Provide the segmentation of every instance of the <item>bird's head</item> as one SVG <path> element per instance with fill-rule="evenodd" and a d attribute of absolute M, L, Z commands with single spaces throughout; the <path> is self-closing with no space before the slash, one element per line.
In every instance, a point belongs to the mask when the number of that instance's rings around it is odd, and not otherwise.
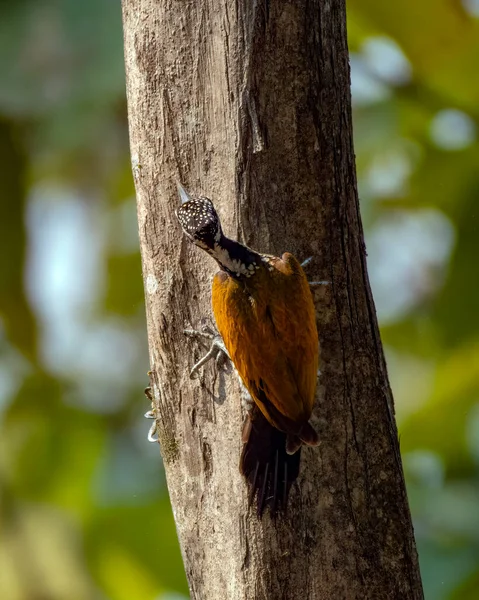
<path fill-rule="evenodd" d="M 216 245 L 220 242 L 222 235 L 220 220 L 211 200 L 204 197 L 196 197 L 191 195 L 178 183 L 178 190 L 181 201 L 181 205 L 176 211 L 176 215 L 183 231 L 190 241 L 206 251 L 213 251 Z"/>

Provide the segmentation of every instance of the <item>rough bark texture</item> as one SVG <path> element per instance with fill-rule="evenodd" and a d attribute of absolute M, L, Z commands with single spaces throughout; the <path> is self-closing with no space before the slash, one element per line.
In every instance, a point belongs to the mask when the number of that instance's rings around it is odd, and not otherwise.
<path fill-rule="evenodd" d="M 391 395 L 366 268 L 365 250 L 358 206 L 352 134 L 344 0 L 303 0 L 274 2 L 246 0 L 123 0 L 127 84 L 132 160 L 135 179 L 147 309 L 152 380 L 158 408 L 161 450 L 192 598 L 205 600 L 284 599 L 419 599 L 423 597 L 401 463 Z M 226 233 L 261 251 L 277 254 L 291 250 L 299 259 L 314 256 L 308 275 L 332 283 L 315 289 L 322 371 L 314 422 L 322 439 L 319 449 L 304 448 L 300 476 L 291 492 L 289 516 L 273 522 L 267 513 L 261 522 L 247 507 L 247 489 L 238 471 L 242 415 L 236 378 L 208 367 L 201 380 L 189 379 L 189 370 L 202 349 L 189 343 L 182 332 L 210 315 L 210 281 L 216 269 L 214 262 L 183 239 L 174 215 L 177 200 L 175 184 L 179 179 L 188 189 L 211 196 L 219 210 Z"/>

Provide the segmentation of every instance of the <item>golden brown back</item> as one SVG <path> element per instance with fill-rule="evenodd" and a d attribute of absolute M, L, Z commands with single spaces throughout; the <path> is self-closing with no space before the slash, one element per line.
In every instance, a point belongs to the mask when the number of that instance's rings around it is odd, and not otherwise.
<path fill-rule="evenodd" d="M 217 326 L 232 360 L 246 387 L 263 414 L 274 427 L 291 434 L 298 433 L 311 416 L 316 386 L 319 353 L 314 304 L 307 279 L 298 261 L 290 253 L 285 253 L 281 258 L 271 257 L 264 261 L 252 277 L 236 279 L 223 272 L 217 273 L 213 280 L 212 303 Z"/>

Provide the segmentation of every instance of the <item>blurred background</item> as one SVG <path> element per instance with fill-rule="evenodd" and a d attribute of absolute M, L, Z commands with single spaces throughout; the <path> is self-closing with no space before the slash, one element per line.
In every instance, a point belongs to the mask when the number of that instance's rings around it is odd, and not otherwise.
<path fill-rule="evenodd" d="M 141 272 L 127 133 L 120 2 L 113 0 L 20 0 L 0 3 L 0 598 L 7 600 L 182 600 L 188 594 L 158 448 L 146 442 L 148 424 L 141 415 L 149 408 L 143 394 L 148 366 Z M 348 0 L 356 153 L 370 272 L 396 403 L 404 462 L 427 600 L 479 600 L 479 73 L 479 0 L 403 0 L 399 4 L 375 0 Z"/>

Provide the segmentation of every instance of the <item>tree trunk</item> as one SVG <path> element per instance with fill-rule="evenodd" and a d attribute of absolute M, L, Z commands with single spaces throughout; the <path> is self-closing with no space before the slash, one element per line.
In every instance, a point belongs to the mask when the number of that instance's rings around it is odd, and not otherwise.
<path fill-rule="evenodd" d="M 137 198 L 153 389 L 158 409 L 159 435 L 170 495 L 192 598 L 205 600 L 348 599 L 418 599 L 423 598 L 412 526 L 405 489 L 391 393 L 366 268 L 365 250 L 358 205 L 352 135 L 349 73 L 344 0 L 249 1 L 245 0 L 123 0 L 125 46 L 131 151 Z M 213 198 L 227 234 L 260 251 L 277 255 L 290 250 L 301 260 L 313 255 L 308 274 L 311 279 L 329 280 L 331 284 L 314 288 L 321 353 L 321 377 L 313 422 L 320 435 L 321 447 L 303 449 L 300 478 L 292 488 L 287 516 L 273 520 L 267 512 L 261 521 L 248 506 L 246 485 L 239 473 L 242 413 L 236 377 L 208 366 L 200 379 L 190 379 L 189 371 L 203 350 L 184 337 L 183 329 L 198 326 L 204 316 L 211 319 L 210 298 L 215 262 L 184 239 L 175 218 L 177 180 L 190 190 Z"/>

